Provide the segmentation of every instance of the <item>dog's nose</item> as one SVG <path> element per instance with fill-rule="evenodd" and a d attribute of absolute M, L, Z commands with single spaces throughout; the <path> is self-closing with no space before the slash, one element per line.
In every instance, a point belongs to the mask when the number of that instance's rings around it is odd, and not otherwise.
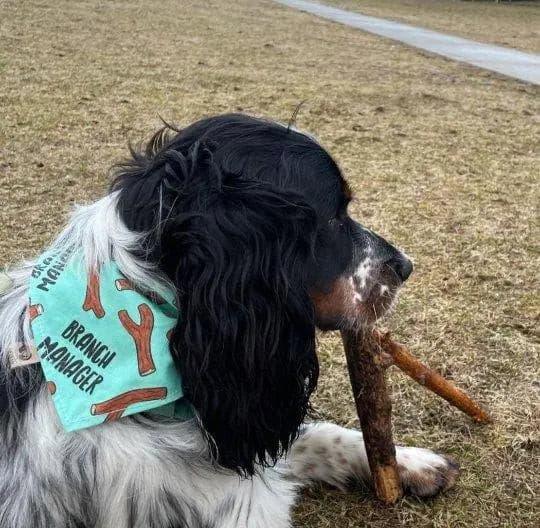
<path fill-rule="evenodd" d="M 387 263 L 388 265 L 403 282 L 405 282 L 411 274 L 413 270 L 413 265 L 410 259 L 402 255 L 398 255 L 391 258 Z"/>

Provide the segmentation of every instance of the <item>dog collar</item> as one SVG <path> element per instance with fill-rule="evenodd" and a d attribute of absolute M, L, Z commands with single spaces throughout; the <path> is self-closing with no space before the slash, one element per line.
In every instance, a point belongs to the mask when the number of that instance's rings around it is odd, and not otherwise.
<path fill-rule="evenodd" d="M 47 384 L 62 425 L 68 432 L 115 420 L 121 417 L 151 410 L 157 413 L 184 419 L 192 416 L 193 412 L 188 402 L 184 399 L 180 375 L 175 366 L 169 347 L 169 338 L 179 314 L 171 291 L 163 295 L 140 291 L 122 274 L 114 261 L 102 265 L 97 269 L 88 271 L 83 256 L 78 252 L 47 252 L 41 256 L 31 273 L 29 315 L 36 349 Z"/>

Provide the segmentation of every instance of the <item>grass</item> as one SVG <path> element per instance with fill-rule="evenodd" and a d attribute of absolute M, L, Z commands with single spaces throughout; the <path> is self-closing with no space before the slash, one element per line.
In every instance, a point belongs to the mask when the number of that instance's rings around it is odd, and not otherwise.
<path fill-rule="evenodd" d="M 322 3 L 331 4 L 342 8 L 360 12 L 366 15 L 383 17 L 484 42 L 505 46 L 536 53 L 540 53 L 540 4 L 534 0 L 505 2 L 497 3 L 493 0 L 476 1 L 456 0 L 326 0 Z"/>
<path fill-rule="evenodd" d="M 404 292 L 396 314 L 385 324 L 421 358 L 450 377 L 489 407 L 496 421 L 491 427 L 480 427 L 396 372 L 391 376 L 395 406 L 395 436 L 401 443 L 430 447 L 451 454 L 462 463 L 463 473 L 455 489 L 431 501 L 402 500 L 395 508 L 382 509 L 365 490 L 347 494 L 319 486 L 306 492 L 296 511 L 296 525 L 308 528 L 346 527 L 537 527 L 540 515 L 533 505 L 539 494 L 539 377 L 538 222 L 538 88 L 416 51 L 370 35 L 279 6 L 267 0 L 210 1 L 114 2 L 71 0 L 6 1 L 2 5 L 1 33 L 3 66 L 0 87 L 0 264 L 8 264 L 38 251 L 62 225 L 71 204 L 100 197 L 107 185 L 107 167 L 126 154 L 126 143 L 147 137 L 158 124 L 158 114 L 184 124 L 204 115 L 240 110 L 286 121 L 299 101 L 306 100 L 299 117 L 299 126 L 315 133 L 340 163 L 358 197 L 351 210 L 365 224 L 407 249 L 417 268 Z M 356 422 L 341 345 L 337 334 L 320 336 L 321 382 L 314 403 L 319 417 L 354 426 Z M 498 21 L 504 29 L 507 19 L 502 13 Z"/>

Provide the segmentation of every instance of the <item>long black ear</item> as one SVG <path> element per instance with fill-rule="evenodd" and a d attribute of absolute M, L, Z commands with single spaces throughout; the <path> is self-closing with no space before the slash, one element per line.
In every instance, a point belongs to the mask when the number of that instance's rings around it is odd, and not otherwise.
<path fill-rule="evenodd" d="M 272 465 L 294 440 L 307 411 L 309 398 L 317 383 L 318 365 L 315 349 L 315 330 L 313 308 L 306 289 L 306 277 L 312 255 L 316 224 L 316 213 L 296 195 L 281 190 L 268 183 L 233 174 L 223 174 L 214 164 L 210 150 L 196 144 L 185 157 L 173 150 L 161 156 L 160 201 L 167 206 L 160 216 L 160 264 L 177 286 L 181 315 L 172 337 L 172 349 L 180 369 L 186 394 L 198 412 L 204 427 L 211 437 L 219 464 L 247 475 L 254 474 L 256 464 Z M 146 178 L 148 185 L 155 188 L 158 181 Z"/>

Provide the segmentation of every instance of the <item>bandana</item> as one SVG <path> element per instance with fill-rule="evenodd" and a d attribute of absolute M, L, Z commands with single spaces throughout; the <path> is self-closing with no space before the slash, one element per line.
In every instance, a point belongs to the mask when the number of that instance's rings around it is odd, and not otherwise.
<path fill-rule="evenodd" d="M 47 385 L 63 427 L 69 432 L 115 420 L 121 417 L 152 410 L 156 413 L 185 420 L 193 416 L 192 408 L 184 398 L 180 375 L 176 368 L 169 349 L 170 334 L 179 315 L 172 292 L 165 295 L 139 291 L 120 271 L 117 265 L 112 261 L 88 272 L 82 254 L 67 252 L 48 252 L 41 257 L 33 270 L 30 285 L 29 313 L 34 340 Z"/>

